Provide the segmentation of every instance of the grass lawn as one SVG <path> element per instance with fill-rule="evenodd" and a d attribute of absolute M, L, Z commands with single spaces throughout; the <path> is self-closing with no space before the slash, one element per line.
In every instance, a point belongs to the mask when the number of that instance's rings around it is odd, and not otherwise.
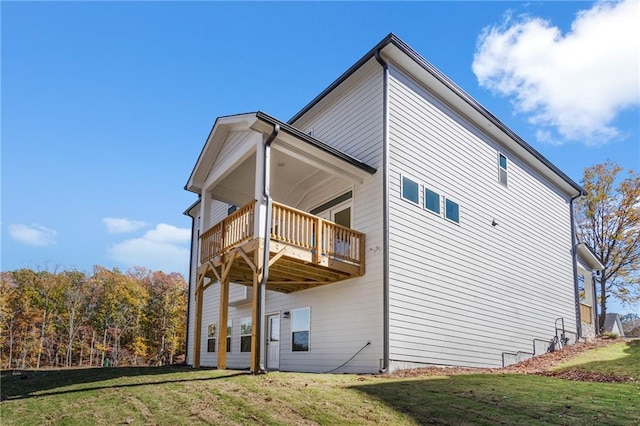
<path fill-rule="evenodd" d="M 617 342 L 607 346 L 582 353 L 573 358 L 567 362 L 554 368 L 554 370 L 578 370 L 591 371 L 608 374 L 613 374 L 621 376 L 632 377 L 640 380 L 640 339 L 626 342 Z"/>
<path fill-rule="evenodd" d="M 569 381 L 552 377 L 515 374 L 471 374 L 451 376 L 383 377 L 372 376 L 286 373 L 272 373 L 254 376 L 240 372 L 174 367 L 140 368 L 130 367 L 29 372 L 18 374 L 3 373 L 1 385 L 3 400 L 0 404 L 1 425 L 79 424 L 147 424 L 170 425 L 213 424 L 451 424 L 460 425 L 535 424 L 580 425 L 589 424 L 640 425 L 640 385 L 636 383 L 609 384 Z M 578 365 L 586 368 L 615 368 L 619 375 L 632 376 L 637 369 L 640 345 L 636 342 L 621 349 L 621 356 L 598 355 Z"/>

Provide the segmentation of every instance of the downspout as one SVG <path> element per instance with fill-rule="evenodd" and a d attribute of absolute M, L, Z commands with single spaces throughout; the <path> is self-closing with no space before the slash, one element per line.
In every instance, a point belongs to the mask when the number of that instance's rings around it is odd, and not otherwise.
<path fill-rule="evenodd" d="M 187 309 L 186 316 L 186 328 L 187 332 L 185 338 L 185 364 L 189 365 L 188 364 L 189 334 L 189 323 L 191 308 L 192 283 L 193 273 L 193 268 L 194 242 L 193 237 L 195 230 L 196 222 L 196 218 L 190 215 L 185 212 L 185 214 L 191 218 L 192 222 L 191 230 L 192 240 L 190 246 L 190 262 L 189 266 L 188 287 Z M 198 233 L 196 240 L 196 242 L 199 242 L 199 228 Z"/>
<path fill-rule="evenodd" d="M 571 230 L 572 252 L 573 271 L 574 281 L 574 296 L 576 324 L 576 329 L 578 338 L 582 338 L 582 332 L 580 312 L 579 287 L 577 261 L 577 244 L 574 213 L 574 201 L 584 194 L 581 192 L 570 199 L 570 218 Z"/>
<path fill-rule="evenodd" d="M 383 67 L 383 103 L 382 107 L 383 133 L 383 358 L 380 372 L 384 373 L 389 371 L 389 355 L 390 351 L 389 338 L 390 329 L 389 320 L 389 214 L 389 154 L 388 131 L 388 85 L 389 65 L 380 55 L 380 48 L 374 52 L 375 59 Z"/>
<path fill-rule="evenodd" d="M 592 318 L 596 337 L 601 335 L 599 326 L 598 313 L 598 307 L 596 289 L 596 280 L 599 274 L 599 271 L 592 271 L 591 275 L 592 287 L 592 303 L 593 309 Z"/>
<path fill-rule="evenodd" d="M 263 344 L 266 339 L 263 314 L 265 310 L 266 302 L 266 285 L 269 275 L 270 245 L 270 228 L 272 209 L 272 199 L 270 195 L 269 183 L 270 179 L 270 149 L 271 145 L 277 136 L 280 130 L 279 124 L 274 124 L 273 131 L 263 143 L 264 156 L 263 154 L 263 196 L 266 203 L 266 208 L 264 232 L 264 246 L 262 267 L 263 269 L 262 277 L 259 286 L 258 292 L 260 303 L 259 301 L 257 316 L 259 320 L 257 333 L 259 336 L 257 348 L 259 356 L 259 371 L 253 373 L 259 374 L 267 372 L 265 366 Z"/>

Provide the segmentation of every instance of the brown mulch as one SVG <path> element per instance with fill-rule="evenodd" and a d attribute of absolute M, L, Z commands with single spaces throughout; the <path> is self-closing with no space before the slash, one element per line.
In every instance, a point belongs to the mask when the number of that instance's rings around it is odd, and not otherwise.
<path fill-rule="evenodd" d="M 457 367 L 442 367 L 438 366 L 403 370 L 395 371 L 391 376 L 398 377 L 433 376 L 471 374 L 503 374 L 507 373 L 540 375 L 572 380 L 607 383 L 618 383 L 633 382 L 637 379 L 609 374 L 577 370 L 549 371 L 552 367 L 588 350 L 606 346 L 623 340 L 596 339 L 588 342 L 582 342 L 568 346 L 563 349 L 533 357 L 519 363 L 502 368 L 479 368 Z"/>

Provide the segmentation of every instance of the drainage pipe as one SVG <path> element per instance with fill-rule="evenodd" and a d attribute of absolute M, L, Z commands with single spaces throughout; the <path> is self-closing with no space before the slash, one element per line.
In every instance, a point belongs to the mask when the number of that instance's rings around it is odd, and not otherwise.
<path fill-rule="evenodd" d="M 389 368 L 389 335 L 390 331 L 389 318 L 389 154 L 388 131 L 388 87 L 389 65 L 380 55 L 380 48 L 374 52 L 374 57 L 383 69 L 383 101 L 382 110 L 383 132 L 383 218 L 383 355 L 382 364 L 380 372 L 387 372 Z"/>
<path fill-rule="evenodd" d="M 577 244 L 574 213 L 574 201 L 582 195 L 587 195 L 582 192 L 570 199 L 570 216 L 571 232 L 572 254 L 573 267 L 574 285 L 574 293 L 576 325 L 578 339 L 582 338 L 582 331 L 580 313 L 579 284 L 578 279 L 577 256 Z"/>
<path fill-rule="evenodd" d="M 270 228 L 272 209 L 272 200 L 269 187 L 270 183 L 270 153 L 271 145 L 277 136 L 280 130 L 280 125 L 275 123 L 271 134 L 263 141 L 263 197 L 266 202 L 266 206 L 264 230 L 264 246 L 262 268 L 263 272 L 258 291 L 259 302 L 257 312 L 258 323 L 254 326 L 260 327 L 256 331 L 258 338 L 257 350 L 259 359 L 258 370 L 254 374 L 266 373 L 265 362 L 265 353 L 263 349 L 263 345 L 266 340 L 264 316 L 266 301 L 266 285 L 269 275 L 270 245 Z"/>

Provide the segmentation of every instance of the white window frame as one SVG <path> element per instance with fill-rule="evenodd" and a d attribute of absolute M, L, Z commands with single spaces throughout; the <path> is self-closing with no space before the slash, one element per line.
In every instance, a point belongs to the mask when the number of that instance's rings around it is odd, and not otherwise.
<path fill-rule="evenodd" d="M 444 195 L 443 197 L 442 193 L 425 185 L 423 188 L 423 207 L 426 211 L 439 217 L 442 217 L 444 212 L 443 203 Z M 432 210 L 427 207 L 427 190 L 438 195 L 438 206 L 440 211 L 436 212 Z"/>
<path fill-rule="evenodd" d="M 304 307 L 302 308 L 291 309 L 291 338 L 290 343 L 291 341 L 290 353 L 309 353 L 311 350 L 311 334 L 310 330 L 311 326 L 311 307 Z M 308 311 L 308 329 L 304 330 L 294 330 L 294 319 L 295 313 L 301 311 Z M 307 335 L 307 351 L 294 351 L 294 347 L 293 343 L 294 339 L 294 333 L 299 332 L 304 332 L 305 330 L 308 334 Z"/>
<path fill-rule="evenodd" d="M 405 201 L 417 206 L 421 206 L 420 202 L 421 194 L 422 190 L 420 189 L 424 186 L 420 183 L 420 180 L 405 174 L 400 174 L 400 198 Z M 405 178 L 417 184 L 418 188 L 417 194 L 418 200 L 415 202 L 409 199 L 404 197 L 404 188 L 405 184 L 404 182 Z"/>
<path fill-rule="evenodd" d="M 498 182 L 505 187 L 508 187 L 509 175 L 508 171 L 509 167 L 509 159 L 506 154 L 502 153 L 503 152 L 498 152 L 497 162 L 498 164 Z M 503 168 L 501 164 L 501 158 L 504 157 L 505 161 L 505 167 Z M 504 171 L 505 180 L 503 183 L 502 179 L 502 174 Z"/>
<path fill-rule="evenodd" d="M 444 196 L 444 209 L 443 213 L 445 220 L 446 220 L 457 225 L 460 225 L 461 219 L 461 207 L 460 203 L 456 200 L 450 197 L 446 196 Z M 456 204 L 458 208 L 458 221 L 455 221 L 447 217 L 447 201 L 449 201 Z"/>
<path fill-rule="evenodd" d="M 232 352 L 231 348 L 233 332 L 233 321 L 232 319 L 228 319 L 227 326 L 227 334 L 226 338 L 227 340 L 227 353 L 231 353 Z"/>

